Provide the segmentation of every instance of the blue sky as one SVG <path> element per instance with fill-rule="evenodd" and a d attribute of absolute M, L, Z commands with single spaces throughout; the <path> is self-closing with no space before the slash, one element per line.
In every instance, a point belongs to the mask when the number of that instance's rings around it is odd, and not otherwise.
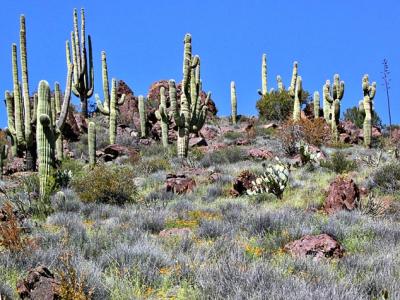
<path fill-rule="evenodd" d="M 39 80 L 45 79 L 52 83 L 58 80 L 64 87 L 66 73 L 65 50 L 65 40 L 69 38 L 72 27 L 72 12 L 74 7 L 86 9 L 86 31 L 92 36 L 95 68 L 95 91 L 102 96 L 101 81 L 101 51 L 106 50 L 110 76 L 125 80 L 137 95 L 146 94 L 151 83 L 160 79 L 181 79 L 184 33 L 191 32 L 193 39 L 193 52 L 201 56 L 203 87 L 212 92 L 221 115 L 228 115 L 230 111 L 230 81 L 235 80 L 238 98 L 238 113 L 243 114 L 256 114 L 257 89 L 261 86 L 260 70 L 262 53 L 268 53 L 268 87 L 276 87 L 275 76 L 280 73 L 287 87 L 290 80 L 292 61 L 299 60 L 299 72 L 303 78 L 303 87 L 312 93 L 315 89 L 322 92 L 322 86 L 327 78 L 332 80 L 335 73 L 339 73 L 346 84 L 345 94 L 342 102 L 342 111 L 347 107 L 356 105 L 362 97 L 361 80 L 364 73 L 368 73 L 371 80 L 377 81 L 378 89 L 375 101 L 376 108 L 384 123 L 388 121 L 385 93 L 381 84 L 382 59 L 388 58 L 391 74 L 392 119 L 394 123 L 400 123 L 400 55 L 399 31 L 400 27 L 400 0 L 337 0 L 333 1 L 317 0 L 211 0 L 195 1 L 175 0 L 171 1 L 151 0 L 142 1 L 126 0 L 103 1 L 3 0 L 0 12 L 0 93 L 12 88 L 11 63 L 11 43 L 19 41 L 19 14 L 26 14 L 28 61 L 31 91 L 36 90 Z M 0 127 L 6 126 L 5 105 L 0 105 Z"/>

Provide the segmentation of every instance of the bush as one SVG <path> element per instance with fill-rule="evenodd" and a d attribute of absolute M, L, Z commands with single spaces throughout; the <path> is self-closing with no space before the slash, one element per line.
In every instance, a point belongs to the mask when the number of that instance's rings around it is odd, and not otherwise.
<path fill-rule="evenodd" d="M 344 119 L 350 121 L 354 124 L 359 128 L 363 128 L 364 119 L 365 117 L 365 113 L 359 110 L 358 107 L 354 106 L 355 107 L 349 108 L 347 109 L 344 114 Z M 374 109 L 372 112 L 372 126 L 382 127 L 382 123 L 380 118 Z"/>
<path fill-rule="evenodd" d="M 292 116 L 293 108 L 293 100 L 287 91 L 274 91 L 267 94 L 258 100 L 256 106 L 259 112 L 259 116 L 264 119 L 278 121 L 283 121 Z M 306 103 L 307 98 L 309 97 L 309 93 L 303 90 L 302 97 L 302 103 Z"/>
<path fill-rule="evenodd" d="M 212 166 L 219 165 L 217 164 L 222 164 L 235 163 L 244 159 L 245 158 L 245 154 L 241 148 L 235 146 L 233 147 L 229 147 L 219 150 L 207 153 L 201 161 L 201 165 L 206 168 Z"/>
<path fill-rule="evenodd" d="M 330 159 L 331 160 L 321 161 L 320 165 L 323 167 L 335 172 L 336 173 L 341 174 L 347 172 L 353 171 L 357 168 L 357 164 L 353 161 L 346 159 L 346 156 L 341 152 L 337 152 L 333 153 Z"/>
<path fill-rule="evenodd" d="M 376 170 L 371 176 L 372 182 L 374 186 L 378 188 L 385 193 L 389 193 L 390 194 L 394 193 L 400 189 L 400 163 L 392 163 L 383 166 Z"/>
<path fill-rule="evenodd" d="M 331 141 L 331 130 L 323 118 L 319 118 L 315 119 L 301 119 L 298 123 L 300 127 L 301 137 L 307 144 L 311 145 L 320 146 L 326 142 Z"/>
<path fill-rule="evenodd" d="M 302 135 L 301 128 L 298 123 L 289 118 L 286 122 L 283 123 L 278 135 L 278 138 L 280 142 L 282 150 L 289 156 L 297 154 L 299 150 L 298 147 L 298 143 L 301 139 Z"/>
<path fill-rule="evenodd" d="M 116 204 L 121 205 L 128 202 L 135 202 L 136 188 L 132 182 L 133 172 L 129 167 L 123 166 L 98 165 L 91 170 L 90 170 L 80 178 L 74 178 L 72 183 L 73 187 L 83 202 L 98 202 L 110 204 Z"/>

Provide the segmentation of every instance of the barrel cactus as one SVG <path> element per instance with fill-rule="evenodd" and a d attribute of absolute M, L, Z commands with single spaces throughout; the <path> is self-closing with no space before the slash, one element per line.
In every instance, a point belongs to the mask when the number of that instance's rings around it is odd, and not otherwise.
<path fill-rule="evenodd" d="M 102 73 L 103 87 L 104 99 L 103 104 L 97 94 L 95 95 L 97 107 L 101 114 L 105 115 L 109 117 L 109 140 L 110 144 L 116 144 L 117 128 L 118 106 L 123 105 L 125 100 L 125 94 L 122 95 L 120 99 L 117 99 L 117 81 L 113 77 L 112 81 L 111 96 L 110 98 L 108 71 L 106 57 L 106 53 L 102 50 Z"/>
<path fill-rule="evenodd" d="M 235 124 L 237 123 L 237 103 L 236 90 L 235 83 L 233 80 L 231 83 L 231 113 L 232 123 Z"/>
<path fill-rule="evenodd" d="M 207 105 L 211 95 L 209 92 L 204 103 L 201 103 L 200 93 L 202 90 L 202 83 L 200 77 L 200 60 L 199 56 L 192 56 L 191 34 L 186 34 L 184 40 L 183 80 L 182 81 L 182 92 L 180 102 L 180 108 L 178 109 L 176 98 L 176 91 L 175 82 L 172 80 L 169 81 L 169 90 L 170 94 L 171 108 L 175 122 L 178 128 L 177 147 L 178 153 L 178 157 L 187 157 L 188 152 L 189 136 L 190 133 L 197 134 L 205 123 L 208 108 Z"/>
<path fill-rule="evenodd" d="M 168 133 L 170 120 L 170 116 L 168 112 L 167 111 L 166 98 L 165 91 L 165 87 L 161 86 L 160 91 L 160 102 L 158 110 L 156 110 L 155 115 L 157 119 L 161 122 L 162 138 L 162 142 L 164 147 L 168 147 Z"/>
<path fill-rule="evenodd" d="M 359 107 L 365 114 L 363 126 L 364 144 L 367 148 L 371 147 L 372 127 L 372 115 L 374 108 L 374 102 L 373 102 L 376 92 L 376 82 L 373 82 L 370 86 L 368 74 L 363 75 L 362 84 L 363 94 L 364 96 L 362 101 L 361 99 Z"/>

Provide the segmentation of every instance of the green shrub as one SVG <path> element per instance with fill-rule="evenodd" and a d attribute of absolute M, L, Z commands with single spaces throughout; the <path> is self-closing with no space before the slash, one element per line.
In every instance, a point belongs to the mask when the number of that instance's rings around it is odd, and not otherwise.
<path fill-rule="evenodd" d="M 354 107 L 349 108 L 345 111 L 344 115 L 344 119 L 350 121 L 354 124 L 359 128 L 363 128 L 364 119 L 365 117 L 365 113 L 359 110 L 358 107 L 354 106 Z M 382 123 L 380 118 L 374 109 L 372 112 L 372 126 L 382 127 Z"/>
<path fill-rule="evenodd" d="M 379 168 L 371 175 L 372 183 L 373 187 L 379 188 L 382 192 L 391 194 L 394 193 L 400 189 L 400 163 L 390 163 L 392 164 L 387 164 Z"/>
<path fill-rule="evenodd" d="M 206 154 L 203 158 L 200 163 L 205 168 L 216 165 L 221 164 L 235 163 L 244 159 L 245 159 L 245 155 L 244 151 L 240 148 L 236 146 L 227 147 L 220 150 L 214 151 Z"/>
<path fill-rule="evenodd" d="M 278 121 L 283 121 L 292 116 L 293 108 L 293 100 L 290 96 L 288 92 L 285 90 L 280 92 L 278 91 L 274 91 L 263 96 L 257 102 L 256 106 L 258 110 L 260 117 L 264 119 Z M 305 104 L 309 96 L 309 92 L 303 90 L 301 102 Z"/>
<path fill-rule="evenodd" d="M 135 202 L 136 188 L 132 181 L 134 175 L 132 169 L 126 166 L 110 165 L 103 165 L 101 164 L 96 166 L 81 177 L 79 178 L 74 178 L 72 182 L 73 187 L 83 202 L 96 202 L 121 205 L 125 203 Z"/>
<path fill-rule="evenodd" d="M 138 166 L 139 171 L 144 174 L 150 174 L 154 173 L 158 171 L 169 171 L 171 168 L 171 164 L 169 158 L 157 157 L 156 158 L 144 159 L 142 159 Z"/>
<path fill-rule="evenodd" d="M 336 173 L 340 174 L 352 171 L 356 169 L 357 165 L 354 161 L 346 159 L 346 156 L 341 152 L 336 152 L 331 155 L 331 157 L 329 160 L 323 161 L 319 164 L 323 167 L 335 172 Z"/>

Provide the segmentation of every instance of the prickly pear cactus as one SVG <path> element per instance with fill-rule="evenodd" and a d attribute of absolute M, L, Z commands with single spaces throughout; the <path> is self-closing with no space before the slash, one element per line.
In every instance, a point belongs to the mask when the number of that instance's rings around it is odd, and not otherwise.
<path fill-rule="evenodd" d="M 236 90 L 235 83 L 233 80 L 231 83 L 231 113 L 232 123 L 235 124 L 237 123 L 237 105 Z"/>
<path fill-rule="evenodd" d="M 361 107 L 365 114 L 365 117 L 363 125 L 364 144 L 367 148 L 371 147 L 372 130 L 372 115 L 374 106 L 373 102 L 376 92 L 376 82 L 373 82 L 370 86 L 369 82 L 369 78 L 367 74 L 364 74 L 362 81 L 362 86 L 364 97 L 361 103 Z"/>
<path fill-rule="evenodd" d="M 246 191 L 250 195 L 254 195 L 262 193 L 271 193 L 280 199 L 281 199 L 284 191 L 288 183 L 289 177 L 289 169 L 287 165 L 283 163 L 276 157 L 276 164 L 268 166 L 265 173 L 252 182 L 252 187 Z"/>

